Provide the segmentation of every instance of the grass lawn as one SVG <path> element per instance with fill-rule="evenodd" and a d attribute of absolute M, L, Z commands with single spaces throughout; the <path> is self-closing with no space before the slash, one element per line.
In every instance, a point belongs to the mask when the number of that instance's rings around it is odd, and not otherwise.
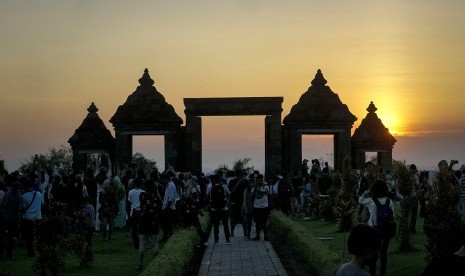
<path fill-rule="evenodd" d="M 423 218 L 418 218 L 416 227 L 417 233 L 411 235 L 411 240 L 414 247 L 408 251 L 399 251 L 399 241 L 400 237 L 398 235 L 391 240 L 388 250 L 388 260 L 387 275 L 418 275 L 423 271 L 426 266 L 425 256 L 426 256 L 425 246 L 426 242 L 426 236 L 423 230 Z M 301 218 L 294 218 L 293 220 L 303 226 L 316 237 L 321 238 L 322 242 L 327 245 L 329 249 L 336 253 L 341 263 L 348 261 L 352 256 L 347 252 L 346 247 L 347 238 L 349 233 L 343 233 L 337 232 L 336 222 L 322 221 L 318 219 L 304 220 Z M 296 260 L 291 260 L 292 256 L 283 256 L 278 252 L 285 266 L 292 267 L 289 271 L 295 271 Z M 395 209 L 396 216 L 400 215 L 399 203 L 395 203 Z M 399 226 L 399 218 L 397 216 L 396 220 Z M 380 262 L 378 259 L 378 266 Z"/>
<path fill-rule="evenodd" d="M 130 230 L 121 230 L 115 232 L 112 242 L 112 249 L 109 253 L 106 249 L 108 248 L 107 242 L 103 241 L 101 234 L 95 235 L 93 240 L 94 252 L 94 262 L 89 268 L 80 268 L 77 259 L 74 255 L 70 254 L 66 257 L 64 271 L 59 275 L 114 275 L 138 275 L 135 269 L 137 262 L 137 251 L 133 249 Z M 2 259 L 0 262 L 0 276 L 2 271 L 6 275 L 32 275 L 32 268 L 33 258 L 26 257 L 26 250 L 24 245 L 13 250 L 13 260 Z M 144 267 L 150 263 L 154 259 L 150 249 L 147 249 L 144 260 Z M 164 245 L 160 243 L 160 250 Z"/>

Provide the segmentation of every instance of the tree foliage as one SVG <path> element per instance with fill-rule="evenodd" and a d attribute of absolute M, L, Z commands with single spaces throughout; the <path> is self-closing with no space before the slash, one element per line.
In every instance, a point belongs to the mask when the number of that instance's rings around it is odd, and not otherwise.
<path fill-rule="evenodd" d="M 251 160 L 252 159 L 247 157 L 245 158 L 239 159 L 234 162 L 233 166 L 233 170 L 236 171 L 247 171 L 254 170 L 254 167 L 247 166 Z"/>
<path fill-rule="evenodd" d="M 156 163 L 157 162 L 153 160 L 145 157 L 143 154 L 138 152 L 139 153 L 135 153 L 132 158 L 132 162 L 135 166 L 137 168 L 149 173 L 154 170 L 158 170 Z"/>
<path fill-rule="evenodd" d="M 333 208 L 334 215 L 336 220 L 339 231 L 349 231 L 352 227 L 354 223 L 354 215 L 356 208 L 357 204 L 354 199 L 354 195 L 355 187 L 357 184 L 357 177 L 353 171 L 351 167 L 351 160 L 348 156 L 343 160 L 342 173 L 335 173 L 333 176 L 333 185 L 337 186 L 340 181 L 340 187 L 339 192 L 335 200 L 335 205 Z"/>
<path fill-rule="evenodd" d="M 62 145 L 60 148 L 50 148 L 48 153 L 42 154 L 36 154 L 32 156 L 26 161 L 22 163 L 19 169 L 21 172 L 34 171 L 45 169 L 46 170 L 51 169 L 55 169 L 62 172 L 70 172 L 72 169 L 72 164 L 73 156 L 72 151 L 70 147 L 66 147 Z"/>
<path fill-rule="evenodd" d="M 428 260 L 435 257 L 442 256 L 446 254 L 454 252 L 460 245 L 460 215 L 457 207 L 460 197 L 460 187 L 456 178 L 452 174 L 447 171 L 439 171 L 435 179 L 427 196 L 428 203 L 427 206 L 427 217 L 425 218 L 424 229 L 427 236 L 427 246 L 426 244 L 427 254 L 426 259 Z"/>
<path fill-rule="evenodd" d="M 396 181 L 396 185 L 400 194 L 404 197 L 400 204 L 401 210 L 401 215 L 399 223 L 399 233 L 401 237 L 400 248 L 402 250 L 409 250 L 412 246 L 410 236 L 409 215 L 412 209 L 412 192 L 415 185 L 414 172 L 410 170 L 404 162 L 394 160 L 393 163 L 394 170 L 393 171 L 393 175 Z"/>
<path fill-rule="evenodd" d="M 0 160 L 0 176 L 1 176 L 7 173 L 6 167 L 5 165 L 5 161 L 1 159 Z"/>

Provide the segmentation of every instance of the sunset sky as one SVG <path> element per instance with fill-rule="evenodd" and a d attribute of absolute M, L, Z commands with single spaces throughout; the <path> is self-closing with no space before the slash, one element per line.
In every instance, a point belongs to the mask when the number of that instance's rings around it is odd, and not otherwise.
<path fill-rule="evenodd" d="M 394 158 L 416 164 L 421 168 L 434 168 L 440 159 L 458 159 L 461 164 L 465 163 L 465 7 L 463 0 L 373 1 L 357 0 L 335 1 L 294 0 L 288 1 L 260 1 L 246 0 L 226 1 L 86 0 L 64 1 L 1 0 L 0 5 L 0 159 L 5 160 L 9 171 L 16 169 L 20 163 L 35 153 L 45 153 L 52 147 L 68 146 L 68 141 L 87 114 L 86 108 L 94 101 L 99 110 L 99 115 L 113 133 L 109 120 L 116 110 L 136 88 L 144 69 L 148 68 L 157 88 L 185 122 L 183 98 L 210 97 L 284 96 L 283 119 L 308 87 L 317 70 L 321 69 L 331 88 L 358 118 L 353 131 L 367 114 L 366 108 L 372 100 L 378 108 L 378 115 L 398 140 L 393 151 Z M 250 157 L 254 166 L 262 169 L 264 160 L 264 116 L 251 117 L 203 117 L 204 168 L 214 168 L 219 163 L 231 164 L 235 159 Z M 306 137 L 304 143 L 304 157 L 311 159 L 326 156 L 332 149 L 332 140 L 327 137 Z M 163 145 L 161 137 L 141 137 L 135 139 L 135 150 L 158 160 Z"/>

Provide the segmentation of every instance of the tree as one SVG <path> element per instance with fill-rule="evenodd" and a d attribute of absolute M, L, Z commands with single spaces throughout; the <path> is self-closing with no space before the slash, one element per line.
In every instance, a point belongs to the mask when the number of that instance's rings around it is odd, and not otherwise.
<path fill-rule="evenodd" d="M 446 170 L 440 170 L 437 175 L 427 196 L 428 197 L 427 214 L 423 228 L 427 236 L 427 245 L 426 243 L 427 254 L 426 259 L 429 260 L 432 258 L 445 255 L 454 252 L 460 245 L 460 231 L 461 221 L 459 212 L 457 207 L 460 197 L 461 190 L 457 180 L 451 173 Z"/>
<path fill-rule="evenodd" d="M 357 184 L 357 177 L 353 171 L 351 167 L 351 160 L 349 156 L 348 156 L 343 160 L 342 173 L 337 173 L 333 175 L 333 185 L 337 187 L 340 182 L 340 189 L 338 194 L 335 200 L 335 207 L 334 205 L 333 210 L 337 223 L 338 229 L 342 232 L 349 231 L 352 227 L 354 223 L 354 215 L 356 208 L 357 204 L 354 199 L 354 195 L 355 187 Z"/>
<path fill-rule="evenodd" d="M 35 171 L 43 169 L 55 169 L 62 172 L 68 172 L 72 171 L 72 162 L 73 158 L 72 151 L 70 147 L 66 147 L 62 145 L 59 149 L 54 148 L 50 148 L 48 153 L 44 154 L 36 154 L 32 156 L 26 161 L 22 163 L 19 169 L 22 173 L 29 171 Z"/>
<path fill-rule="evenodd" d="M 134 163 L 136 167 L 136 168 L 140 169 L 149 174 L 154 170 L 158 170 L 156 163 L 154 160 L 146 158 L 143 154 L 138 152 L 139 153 L 135 153 L 132 158 L 132 163 Z"/>
<path fill-rule="evenodd" d="M 400 245 L 400 250 L 409 250 L 412 246 L 410 238 L 409 215 L 412 209 L 412 203 L 411 198 L 413 189 L 415 185 L 414 172 L 408 168 L 406 164 L 402 162 L 394 160 L 393 163 L 394 170 L 393 173 L 399 193 L 403 196 L 403 198 L 400 205 L 401 209 L 401 215 L 399 225 L 399 231 L 398 231 L 401 236 Z"/>
<path fill-rule="evenodd" d="M 248 164 L 251 160 L 252 159 L 247 157 L 245 158 L 236 160 L 233 165 L 233 170 L 236 171 L 249 171 L 254 170 L 254 167 L 247 167 Z"/>
<path fill-rule="evenodd" d="M 222 176 L 227 175 L 225 174 L 229 171 L 229 167 L 225 164 L 220 164 L 216 170 L 215 168 L 215 173 L 220 175 Z"/>
<path fill-rule="evenodd" d="M 0 177 L 6 174 L 7 172 L 5 164 L 5 161 L 4 160 L 0 160 Z"/>

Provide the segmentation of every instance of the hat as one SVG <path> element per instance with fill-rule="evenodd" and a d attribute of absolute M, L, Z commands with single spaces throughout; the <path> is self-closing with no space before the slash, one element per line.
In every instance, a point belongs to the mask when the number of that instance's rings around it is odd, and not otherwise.
<path fill-rule="evenodd" d="M 308 162 L 310 160 L 304 159 L 303 162 L 304 164 L 304 162 Z"/>

